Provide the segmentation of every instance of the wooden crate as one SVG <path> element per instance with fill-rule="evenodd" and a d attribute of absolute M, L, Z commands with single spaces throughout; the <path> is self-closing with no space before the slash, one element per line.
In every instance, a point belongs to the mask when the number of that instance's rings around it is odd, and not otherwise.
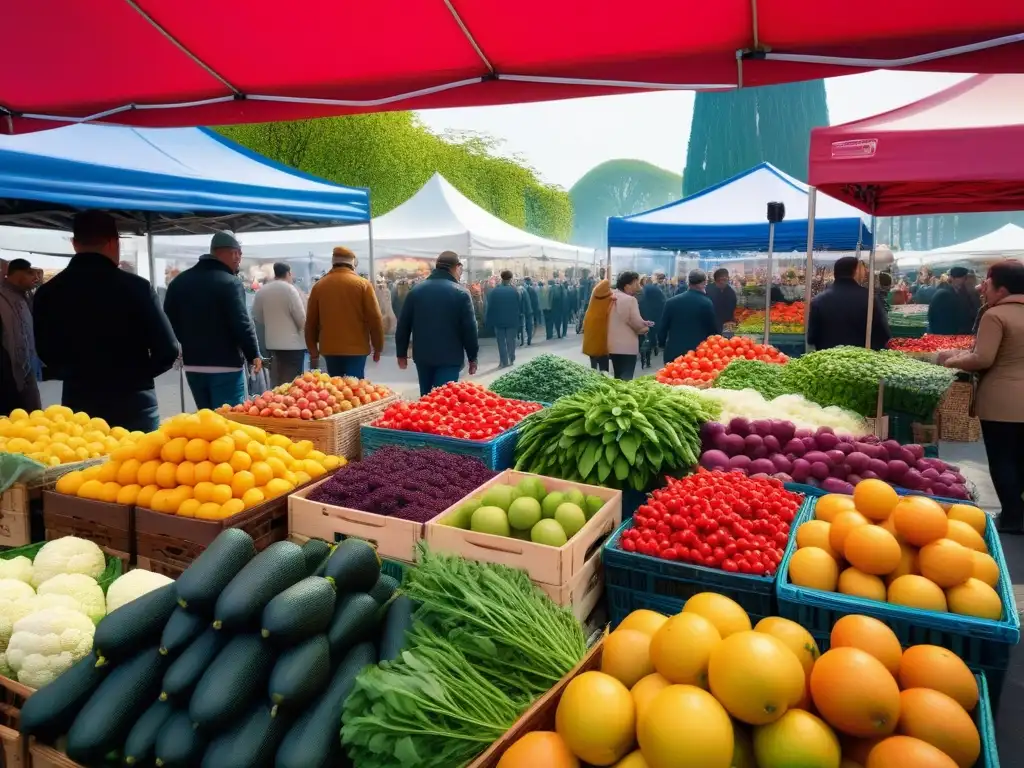
<path fill-rule="evenodd" d="M 590 557 L 579 572 L 565 585 L 558 587 L 537 582 L 532 582 L 544 592 L 558 605 L 571 608 L 574 615 L 583 625 L 597 606 L 604 594 L 604 572 L 601 554 L 603 547 L 599 547 Z"/>
<path fill-rule="evenodd" d="M 965 413 L 940 413 L 938 419 L 940 440 L 963 442 L 978 442 L 981 438 L 980 420 L 975 417 L 971 417 Z"/>
<path fill-rule="evenodd" d="M 16 483 L 0 496 L 0 547 L 20 547 L 31 543 L 30 509 L 31 497 L 30 489 L 25 483 Z"/>
<path fill-rule="evenodd" d="M 380 400 L 323 419 L 311 420 L 252 416 L 247 414 L 228 412 L 221 414 L 230 420 L 240 423 L 261 428 L 270 433 L 283 435 L 294 441 L 310 440 L 316 449 L 330 455 L 344 456 L 350 459 L 358 459 L 361 454 L 359 427 L 377 419 L 387 407 L 399 401 L 399 395 L 393 394 Z"/>
<path fill-rule="evenodd" d="M 34 690 L 11 679 L 0 676 L 0 743 L 2 743 L 2 765 L 6 768 L 26 768 L 29 764 L 27 750 L 27 745 L 20 735 L 20 709 Z"/>
<path fill-rule="evenodd" d="M 133 506 L 80 498 L 48 490 L 43 492 L 43 518 L 47 541 L 67 536 L 74 536 L 92 541 L 106 551 L 119 557 L 128 564 L 133 563 L 137 553 L 134 526 L 135 515 Z"/>
<path fill-rule="evenodd" d="M 586 485 L 553 478 L 540 477 L 548 491 L 564 491 L 575 487 L 588 496 L 597 496 L 605 501 L 604 506 L 587 521 L 586 525 L 562 547 L 552 547 L 518 539 L 476 532 L 440 524 L 440 520 L 463 503 L 465 499 L 454 505 L 426 525 L 425 538 L 432 551 L 455 554 L 474 560 L 501 564 L 526 571 L 534 583 L 560 588 L 567 586 L 589 565 L 593 554 L 599 551 L 604 542 L 622 521 L 622 492 L 602 487 Z M 506 470 L 471 493 L 470 497 L 477 497 L 496 484 L 516 484 L 530 474 Z"/>
<path fill-rule="evenodd" d="M 86 768 L 72 760 L 64 753 L 50 746 L 38 742 L 32 738 L 28 750 L 28 758 L 32 768 Z"/>
<path fill-rule="evenodd" d="M 594 645 L 580 663 L 529 708 L 504 735 L 470 764 L 467 768 L 496 768 L 505 751 L 523 736 L 534 731 L 553 731 L 555 727 L 555 715 L 562 693 L 571 680 L 584 672 L 600 669 L 603 639 Z"/>

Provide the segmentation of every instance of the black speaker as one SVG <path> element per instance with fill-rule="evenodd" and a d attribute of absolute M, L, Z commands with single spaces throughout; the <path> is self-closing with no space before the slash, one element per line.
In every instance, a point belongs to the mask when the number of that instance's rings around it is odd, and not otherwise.
<path fill-rule="evenodd" d="M 781 202 L 769 202 L 767 205 L 767 218 L 769 223 L 776 224 L 782 222 L 785 217 L 785 205 Z"/>

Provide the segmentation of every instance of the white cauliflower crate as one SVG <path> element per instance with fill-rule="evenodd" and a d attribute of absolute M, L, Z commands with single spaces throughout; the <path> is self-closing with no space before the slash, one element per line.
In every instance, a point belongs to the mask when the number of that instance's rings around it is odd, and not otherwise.
<path fill-rule="evenodd" d="M 30 492 L 28 486 L 22 483 L 16 483 L 0 495 L 0 546 L 7 547 L 19 547 L 30 543 L 31 539 L 30 524 Z"/>

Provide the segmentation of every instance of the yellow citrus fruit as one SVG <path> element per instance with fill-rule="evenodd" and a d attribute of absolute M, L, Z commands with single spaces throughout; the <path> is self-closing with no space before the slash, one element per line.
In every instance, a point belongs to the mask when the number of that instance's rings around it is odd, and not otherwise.
<path fill-rule="evenodd" d="M 819 498 L 816 503 L 814 509 L 815 519 L 827 522 L 831 522 L 839 512 L 856 510 L 853 497 L 849 495 L 839 494 L 829 494 Z"/>
<path fill-rule="evenodd" d="M 837 585 L 837 592 L 844 594 L 882 602 L 886 602 L 887 592 L 885 583 L 879 576 L 865 573 L 854 567 L 845 568 L 840 574 Z"/>
<path fill-rule="evenodd" d="M 734 727 L 726 710 L 711 694 L 694 686 L 673 684 L 656 695 L 648 707 L 644 717 L 637 723 L 636 736 L 644 758 L 651 768 L 730 768 L 733 764 L 734 740 Z"/>
<path fill-rule="evenodd" d="M 611 765 L 630 751 L 636 735 L 635 705 L 628 689 L 612 676 L 596 671 L 588 671 L 572 679 L 565 688 L 557 706 L 555 718 L 555 729 L 575 755 L 586 762 L 597 765 Z M 727 762 L 722 768 L 728 768 Z"/>
<path fill-rule="evenodd" d="M 531 768 L 535 766 L 544 766 L 548 768 L 580 768 L 579 760 L 568 748 L 561 736 L 551 731 L 532 731 L 520 737 L 503 753 L 495 768 Z M 616 765 L 622 766 L 623 762 Z"/>
<path fill-rule="evenodd" d="M 902 689 L 925 688 L 940 691 L 948 695 L 958 702 L 967 711 L 973 711 L 979 700 L 979 691 L 975 676 L 960 657 L 950 650 L 935 645 L 915 645 L 906 650 L 901 661 L 898 681 Z"/>
<path fill-rule="evenodd" d="M 668 621 L 668 617 L 655 611 L 644 609 L 636 609 L 624 618 L 622 622 L 616 627 L 616 630 L 636 630 L 652 636 Z"/>
<path fill-rule="evenodd" d="M 224 462 L 216 465 L 213 470 L 211 476 L 211 481 L 215 484 L 223 484 L 230 485 L 232 479 L 234 475 L 234 470 L 229 463 Z"/>
<path fill-rule="evenodd" d="M 899 564 L 901 556 L 900 546 L 895 537 L 881 526 L 874 525 L 856 526 L 849 531 L 844 542 L 843 555 L 849 563 L 863 572 L 877 575 L 885 575 L 895 569 Z"/>
<path fill-rule="evenodd" d="M 138 506 L 145 508 L 152 508 L 152 499 L 156 492 L 160 490 L 159 486 L 154 484 L 150 484 L 142 487 L 137 496 L 135 503 Z"/>
<path fill-rule="evenodd" d="M 865 651 L 880 661 L 894 677 L 898 674 L 902 653 L 902 648 L 896 635 L 887 625 L 875 618 L 862 615 L 848 615 L 840 618 L 833 627 L 830 637 L 831 648 L 852 647 Z"/>
<path fill-rule="evenodd" d="M 233 470 L 237 472 L 249 469 L 252 463 L 252 459 L 248 453 L 241 451 L 235 451 L 232 455 L 229 463 Z"/>
<path fill-rule="evenodd" d="M 209 444 L 205 439 L 199 438 L 193 438 L 187 442 L 184 452 L 185 459 L 197 463 L 208 459 L 209 453 Z"/>
<path fill-rule="evenodd" d="M 195 483 L 210 481 L 214 467 L 215 467 L 214 463 L 208 460 L 206 460 L 195 464 L 194 472 L 193 475 Z"/>
<path fill-rule="evenodd" d="M 178 485 L 177 478 L 177 464 L 165 460 L 158 468 L 155 477 L 156 484 L 164 488 L 173 488 Z"/>
<path fill-rule="evenodd" d="M 137 482 L 141 485 L 145 486 L 147 485 L 156 484 L 156 473 L 161 464 L 159 459 L 145 461 L 140 466 L 137 473 Z"/>
<path fill-rule="evenodd" d="M 276 434 L 267 435 L 266 444 L 269 446 L 274 446 L 287 448 L 291 444 L 291 440 L 287 436 Z"/>
<path fill-rule="evenodd" d="M 947 536 L 948 521 L 944 509 L 932 499 L 922 496 L 907 496 L 900 500 L 893 512 L 893 518 L 896 529 L 901 538 L 912 545 L 921 547 L 933 541 Z"/>
<path fill-rule="evenodd" d="M 999 578 L 999 571 L 998 566 L 995 561 L 990 555 L 972 550 L 972 576 L 994 588 L 997 586 Z"/>
<path fill-rule="evenodd" d="M 223 517 L 229 517 L 240 513 L 245 509 L 243 501 L 241 499 L 233 498 L 228 500 L 221 505 L 221 512 Z"/>
<path fill-rule="evenodd" d="M 955 541 L 970 549 L 980 552 L 987 553 L 988 549 L 982 536 L 973 528 L 967 523 L 960 520 L 948 520 L 946 537 Z"/>
<path fill-rule="evenodd" d="M 162 447 L 170 440 L 167 434 L 159 430 L 145 435 L 137 444 L 136 458 L 144 463 L 148 461 L 159 459 Z"/>
<path fill-rule="evenodd" d="M 838 579 L 838 563 L 825 551 L 816 547 L 805 547 L 794 552 L 789 563 L 788 578 L 793 585 L 827 591 L 835 591 Z"/>
<path fill-rule="evenodd" d="M 305 458 L 316 461 L 322 464 L 327 455 L 321 451 L 313 449 L 307 454 Z"/>
<path fill-rule="evenodd" d="M 952 587 L 962 583 L 972 576 L 974 565 L 974 551 L 951 539 L 939 539 L 921 548 L 919 555 L 919 566 L 921 575 L 931 580 L 941 587 Z"/>
<path fill-rule="evenodd" d="M 721 634 L 712 622 L 699 614 L 691 612 L 684 612 L 668 619 L 652 636 L 650 654 L 655 670 L 666 679 L 673 683 L 696 685 L 707 688 L 707 670 L 711 652 L 721 641 Z"/>
<path fill-rule="evenodd" d="M 750 631 L 736 633 L 724 639 L 712 650 L 708 668 L 708 679 L 711 692 L 733 717 L 752 725 L 762 725 L 773 722 L 802 699 L 806 688 L 806 676 L 800 661 L 785 643 L 771 635 Z"/>
<path fill-rule="evenodd" d="M 96 479 L 103 483 L 116 481 L 117 476 L 120 469 L 121 463 L 113 461 L 108 461 L 101 465 L 98 473 Z"/>
<path fill-rule="evenodd" d="M 213 492 L 215 487 L 213 483 L 208 481 L 206 481 L 195 484 L 193 493 L 194 497 L 204 503 L 211 501 L 213 496 Z"/>
<path fill-rule="evenodd" d="M 174 504 L 173 491 L 166 488 L 162 488 L 153 495 L 150 503 L 153 510 L 158 512 L 171 513 L 176 511 Z"/>
<path fill-rule="evenodd" d="M 888 586 L 887 592 L 888 602 L 909 607 L 942 612 L 947 612 L 946 596 L 938 585 L 922 576 L 912 574 L 908 574 L 893 580 Z"/>
<path fill-rule="evenodd" d="M 856 510 L 871 520 L 878 521 L 884 520 L 890 515 L 900 499 L 894 488 L 884 481 L 876 479 L 868 479 L 858 483 L 854 490 L 853 499 Z"/>
<path fill-rule="evenodd" d="M 245 492 L 255 487 L 256 483 L 254 475 L 249 470 L 242 470 L 235 473 L 230 485 L 234 497 L 238 498 L 242 498 Z"/>
<path fill-rule="evenodd" d="M 311 481 L 313 478 L 305 472 L 301 470 L 290 474 L 294 476 L 294 480 L 293 484 L 297 487 L 301 486 Z"/>
<path fill-rule="evenodd" d="M 920 739 L 936 747 L 953 759 L 960 768 L 973 768 L 981 752 L 980 734 L 971 717 L 957 701 L 943 692 L 920 688 L 902 690 L 900 697 L 900 714 L 897 730 L 899 734 Z"/>
<path fill-rule="evenodd" d="M 794 621 L 779 617 L 768 617 L 763 619 L 755 626 L 754 631 L 771 635 L 785 644 L 797 657 L 804 669 L 806 675 L 809 675 L 816 660 L 820 655 L 820 650 L 812 635 L 803 627 Z"/>
<path fill-rule="evenodd" d="M 832 728 L 817 716 L 799 709 L 791 709 L 775 722 L 755 728 L 753 736 L 755 758 L 759 768 L 791 768 L 795 766 L 838 766 L 840 759 L 841 749 L 839 740 Z"/>
<path fill-rule="evenodd" d="M 104 484 L 96 479 L 89 479 L 82 482 L 79 486 L 77 491 L 77 495 L 82 498 L 94 500 L 102 500 Z"/>
<path fill-rule="evenodd" d="M 979 579 L 969 578 L 965 583 L 946 589 L 946 598 L 949 611 L 956 614 L 997 621 L 1002 618 L 1003 612 L 1002 600 L 993 588 Z"/>
<path fill-rule="evenodd" d="M 274 456 L 271 456 L 267 459 L 266 464 L 271 467 L 275 478 L 283 478 L 287 472 L 288 468 L 284 461 L 278 457 Z"/>
<path fill-rule="evenodd" d="M 300 470 L 306 473 L 311 479 L 320 477 L 327 473 L 321 463 L 310 459 L 306 459 L 301 462 L 302 469 Z"/>
<path fill-rule="evenodd" d="M 254 439 L 249 433 L 241 429 L 237 429 L 232 431 L 229 436 L 232 441 L 235 450 L 244 450 L 250 441 Z"/>
<path fill-rule="evenodd" d="M 848 735 L 860 738 L 871 738 L 888 735 L 894 732 L 899 715 L 899 688 L 894 678 L 881 661 L 865 651 L 851 646 L 829 649 L 816 663 L 811 675 L 810 686 L 814 704 L 822 718 L 834 728 Z"/>
<path fill-rule="evenodd" d="M 195 516 L 198 519 L 213 520 L 222 520 L 221 505 L 211 502 L 201 503 L 200 507 L 196 511 Z"/>
<path fill-rule="evenodd" d="M 265 485 L 265 494 L 270 498 L 274 498 L 291 492 L 295 487 L 286 480 L 279 478 L 274 478 Z"/>
<path fill-rule="evenodd" d="M 136 505 L 139 492 L 143 489 L 137 484 L 129 484 L 121 487 L 115 500 L 117 504 L 130 505 Z"/>
<path fill-rule="evenodd" d="M 870 524 L 870 520 L 858 511 L 842 511 L 837 514 L 831 524 L 829 541 L 833 550 L 838 553 L 843 553 L 845 548 L 845 541 L 851 530 L 856 527 Z"/>
<path fill-rule="evenodd" d="M 658 673 L 651 673 L 639 680 L 630 690 L 636 709 L 637 723 L 641 720 L 649 704 L 658 693 L 672 683 Z"/>
<path fill-rule="evenodd" d="M 831 524 L 823 520 L 817 519 L 806 522 L 798 527 L 796 538 L 798 548 L 813 546 L 824 550 L 836 560 L 841 556 L 832 548 L 830 541 L 830 534 Z"/>
<path fill-rule="evenodd" d="M 920 573 L 918 558 L 918 550 L 914 547 L 902 541 L 900 542 L 901 554 L 900 561 L 896 568 L 884 578 L 887 585 L 897 578 L 904 575 Z"/>
<path fill-rule="evenodd" d="M 197 499 L 193 498 L 191 499 L 187 499 L 180 504 L 177 511 L 177 515 L 190 518 L 194 518 L 202 503 Z"/>
<path fill-rule="evenodd" d="M 209 444 L 208 456 L 209 460 L 215 463 L 228 462 L 235 450 L 235 442 L 231 437 L 226 435 L 216 439 Z"/>
<path fill-rule="evenodd" d="M 314 447 L 312 442 L 308 440 L 301 440 L 286 447 L 291 456 L 297 459 L 304 459 L 312 451 Z"/>
<path fill-rule="evenodd" d="M 345 465 L 347 462 L 343 457 L 333 456 L 326 456 L 322 464 L 327 471 L 333 470 Z"/>
<path fill-rule="evenodd" d="M 54 489 L 59 493 L 70 495 L 76 495 L 80 487 L 86 480 L 82 471 L 72 471 L 61 476 L 57 481 Z"/>
<path fill-rule="evenodd" d="M 257 486 L 266 485 L 274 476 L 273 468 L 266 461 L 255 461 L 249 469 L 255 477 Z"/>
<path fill-rule="evenodd" d="M 242 500 L 246 509 L 256 506 L 264 502 L 265 498 L 263 492 L 258 488 L 252 488 L 243 493 Z"/>
<path fill-rule="evenodd" d="M 253 462 L 264 461 L 268 455 L 265 446 L 251 439 L 245 446 L 245 451 L 251 458 Z"/>
<path fill-rule="evenodd" d="M 226 484 L 215 484 L 210 495 L 210 501 L 222 505 L 231 499 L 233 495 L 231 486 Z"/>
<path fill-rule="evenodd" d="M 178 485 L 194 486 L 196 482 L 195 477 L 195 464 L 191 461 L 187 460 L 180 463 L 176 469 L 176 480 Z"/>
<path fill-rule="evenodd" d="M 713 592 L 703 592 L 691 596 L 684 605 L 683 613 L 695 613 L 704 617 L 714 625 L 723 639 L 737 632 L 749 631 L 752 627 L 749 617 L 746 612 L 738 603 L 723 595 Z"/>
<path fill-rule="evenodd" d="M 184 460 L 185 456 L 185 449 L 188 442 L 187 438 L 183 437 L 178 437 L 171 440 L 161 448 L 160 457 L 163 461 L 177 464 Z"/>
<path fill-rule="evenodd" d="M 122 487 L 117 482 L 112 481 L 103 484 L 103 487 L 100 500 L 111 503 L 115 503 Z"/>
<path fill-rule="evenodd" d="M 601 659 L 601 671 L 614 677 L 628 688 L 632 688 L 639 680 L 655 671 L 650 655 L 651 636 L 636 630 L 619 629 L 606 636 Z"/>
<path fill-rule="evenodd" d="M 968 504 L 954 504 L 949 507 L 947 514 L 949 520 L 956 520 L 964 522 L 971 526 L 979 535 L 984 536 L 988 521 L 988 517 L 985 512 L 978 507 Z"/>
<path fill-rule="evenodd" d="M 132 458 L 121 462 L 119 469 L 117 471 L 116 481 L 123 486 L 136 483 L 138 479 L 138 474 L 141 464 L 137 459 Z"/>

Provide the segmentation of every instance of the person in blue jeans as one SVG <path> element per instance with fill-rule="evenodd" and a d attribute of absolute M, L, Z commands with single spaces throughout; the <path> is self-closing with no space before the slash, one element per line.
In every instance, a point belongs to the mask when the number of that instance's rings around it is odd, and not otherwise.
<path fill-rule="evenodd" d="M 430 276 L 411 290 L 405 300 L 398 322 L 395 337 L 396 352 L 399 368 L 403 370 L 407 369 L 410 340 L 414 342 L 413 359 L 417 369 L 421 395 L 425 395 L 435 387 L 458 380 L 464 360 L 468 360 L 468 375 L 476 374 L 479 343 L 475 316 L 469 291 L 459 284 L 463 267 L 458 255 L 449 250 L 439 255 Z"/>
<path fill-rule="evenodd" d="M 507 269 L 500 273 L 501 283 L 491 291 L 485 317 L 485 323 L 494 329 L 499 352 L 500 364 L 502 368 L 511 366 L 515 360 L 517 330 L 520 326 L 520 294 L 512 284 L 513 273 Z"/>

